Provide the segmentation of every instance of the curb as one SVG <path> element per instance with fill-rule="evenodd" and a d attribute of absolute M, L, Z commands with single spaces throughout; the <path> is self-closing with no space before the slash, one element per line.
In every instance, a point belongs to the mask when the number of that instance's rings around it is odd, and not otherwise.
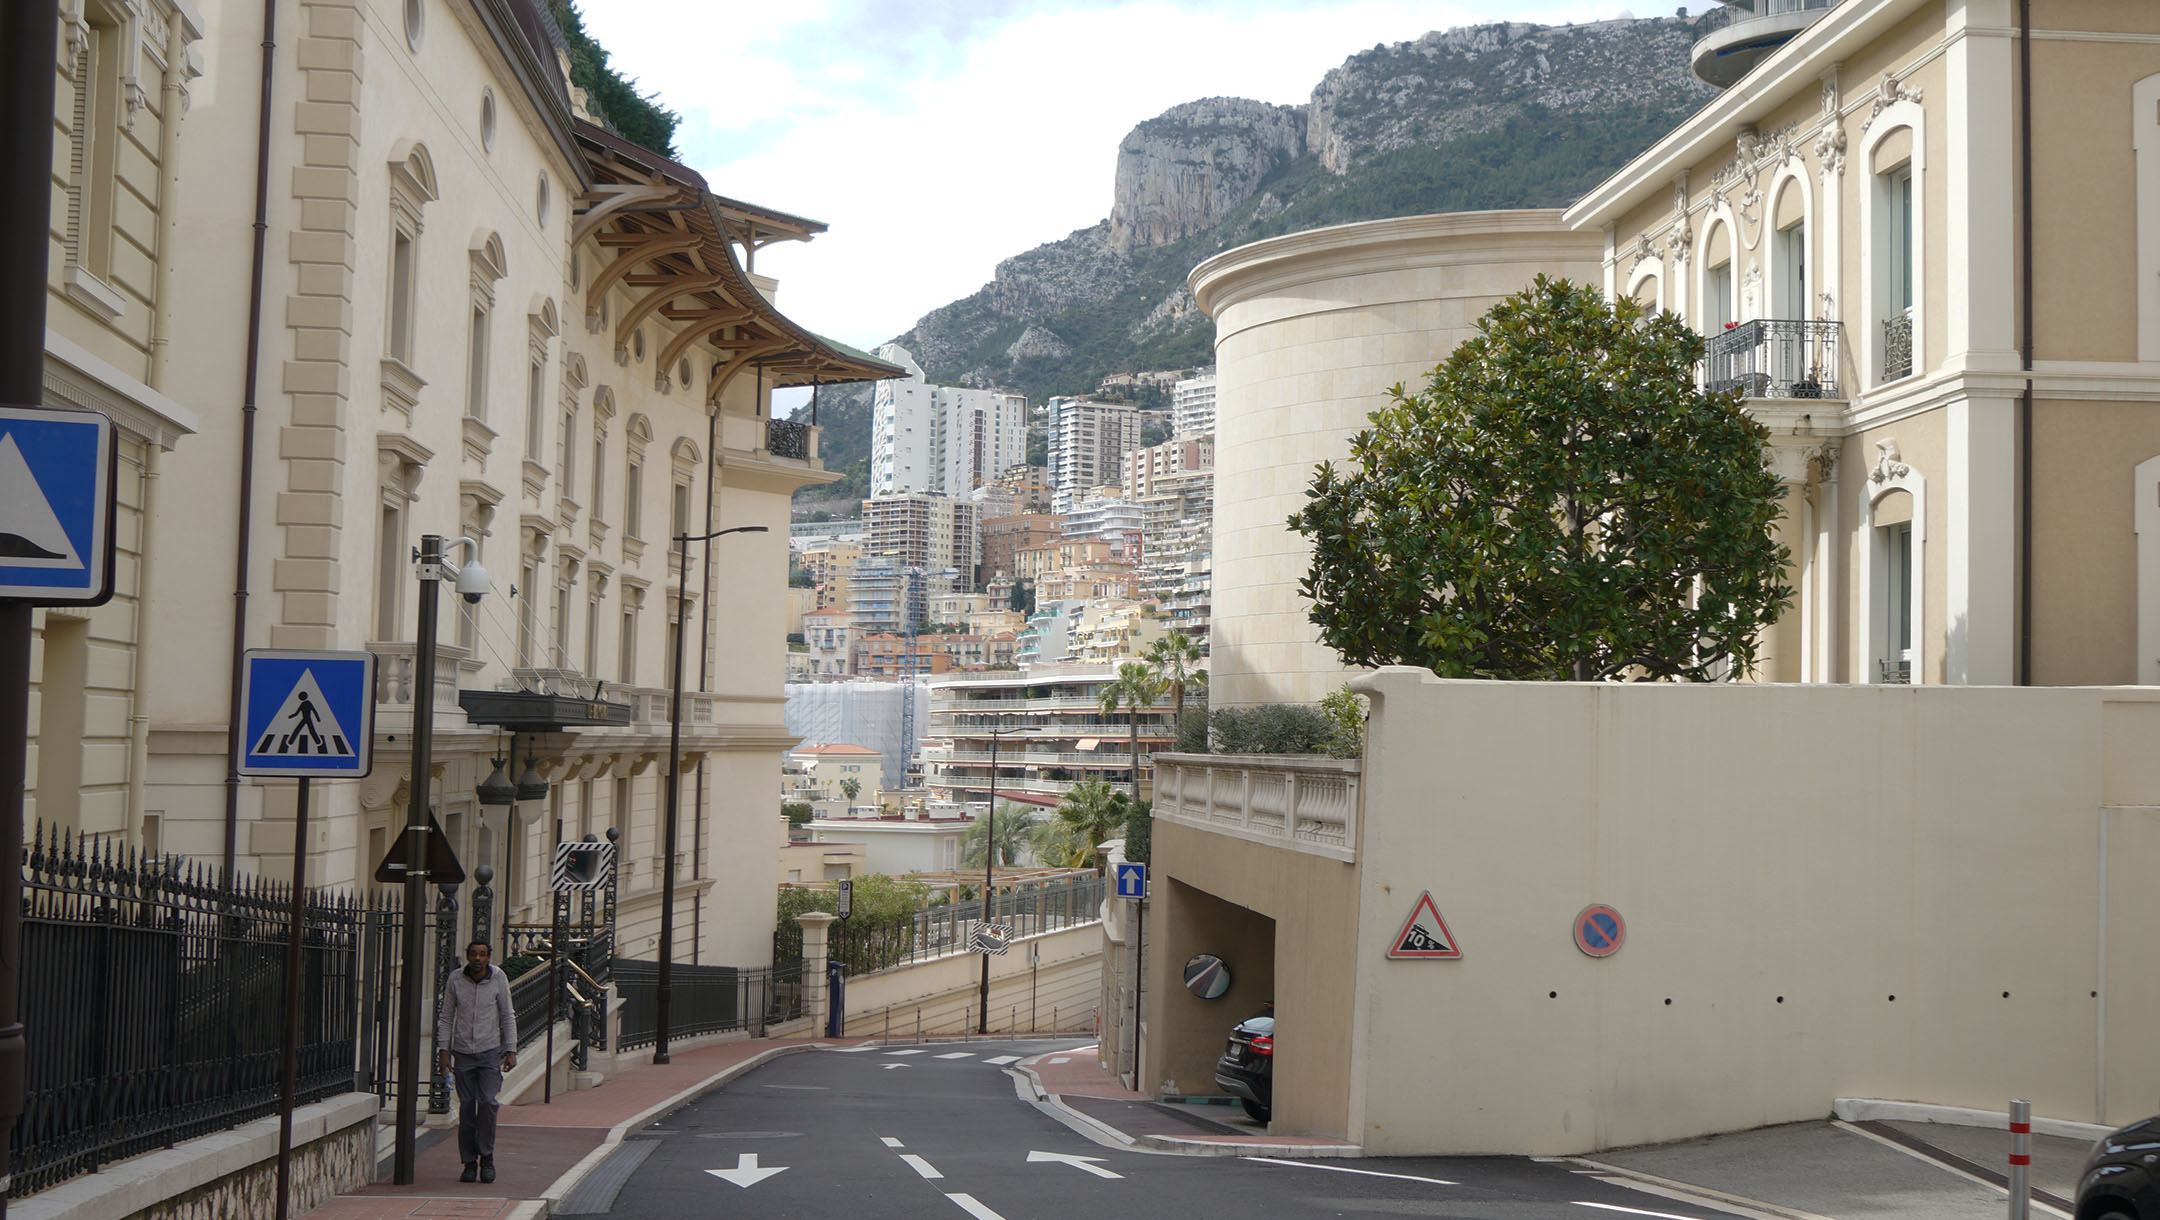
<path fill-rule="evenodd" d="M 2007 1130 L 2009 1119 L 2007 1112 L 2002 1112 L 1909 1102 L 1870 1099 L 1841 1098 L 1834 1100 L 1833 1111 L 1837 1118 L 1854 1123 L 1869 1121 L 1900 1121 Z M 2117 1127 L 2035 1116 L 2031 1121 L 2032 1133 L 2091 1141 L 2096 1141 Z"/>
<path fill-rule="evenodd" d="M 557 1205 L 573 1191 L 582 1179 L 614 1152 L 629 1132 L 690 1103 L 704 1093 L 778 1057 L 817 1049 L 826 1044 L 814 1042 L 771 1047 L 724 1068 L 611 1127 L 601 1142 L 548 1186 L 536 1201 L 541 1210 L 533 1213 L 534 1220 L 552 1214 Z"/>
<path fill-rule="evenodd" d="M 1049 1094 L 1031 1064 L 1043 1055 L 1034 1056 L 1006 1068 L 1026 1090 L 1020 1093 L 1022 1100 L 1029 1100 L 1084 1137 L 1108 1147 L 1162 1154 L 1198 1157 L 1269 1156 L 1299 1156 L 1319 1158 L 1356 1158 L 1364 1156 L 1362 1147 L 1352 1144 L 1314 1145 L 1292 1145 L 1255 1141 L 1224 1141 L 1156 1135 L 1131 1136 L 1094 1117 L 1065 1104 L 1061 1094 Z"/>

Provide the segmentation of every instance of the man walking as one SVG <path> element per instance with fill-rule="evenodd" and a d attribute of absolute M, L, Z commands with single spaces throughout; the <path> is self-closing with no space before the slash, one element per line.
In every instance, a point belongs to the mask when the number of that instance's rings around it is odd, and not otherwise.
<path fill-rule="evenodd" d="M 463 1170 L 459 1181 L 492 1183 L 496 1177 L 494 1154 L 499 1089 L 505 1072 L 515 1067 L 517 1038 L 509 981 L 504 972 L 490 963 L 490 945 L 477 939 L 466 946 L 466 966 L 447 977 L 442 989 L 436 1039 L 439 1071 L 453 1071 L 460 1107 L 458 1141 Z"/>

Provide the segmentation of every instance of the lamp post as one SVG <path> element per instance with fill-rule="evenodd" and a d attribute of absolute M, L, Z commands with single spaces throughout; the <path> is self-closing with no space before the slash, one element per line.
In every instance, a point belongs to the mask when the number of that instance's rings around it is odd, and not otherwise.
<path fill-rule="evenodd" d="M 678 840 L 679 782 L 684 621 L 688 545 L 736 533 L 767 532 L 768 526 L 736 526 L 699 535 L 677 534 L 674 539 L 678 548 L 678 583 L 672 661 L 672 689 L 670 707 L 670 742 L 665 802 L 665 840 L 663 870 L 663 903 L 660 926 L 654 1064 L 668 1064 L 672 987 L 672 953 L 676 856 Z"/>
<path fill-rule="evenodd" d="M 1012 728 L 995 727 L 988 730 L 991 737 L 988 810 L 985 840 L 985 887 L 983 893 L 982 922 L 987 925 L 993 916 L 992 895 L 997 847 L 996 841 L 997 759 L 1000 738 L 1004 733 L 1020 731 L 1025 725 Z M 979 990 L 979 1034 L 987 1034 L 990 982 L 990 953 L 986 951 L 982 956 Z M 1004 718 L 998 717 L 997 723 L 1002 726 Z"/>

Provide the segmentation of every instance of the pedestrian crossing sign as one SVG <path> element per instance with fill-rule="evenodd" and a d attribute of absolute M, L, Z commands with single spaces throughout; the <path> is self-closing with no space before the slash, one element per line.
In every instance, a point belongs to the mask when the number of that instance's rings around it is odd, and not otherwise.
<path fill-rule="evenodd" d="M 374 703 L 374 655 L 364 651 L 249 650 L 245 655 L 241 716 L 243 733 L 237 771 L 250 776 L 357 778 L 371 770 Z"/>

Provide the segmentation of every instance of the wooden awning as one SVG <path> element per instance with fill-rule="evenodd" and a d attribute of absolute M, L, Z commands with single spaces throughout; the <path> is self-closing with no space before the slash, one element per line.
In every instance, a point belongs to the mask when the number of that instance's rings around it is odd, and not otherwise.
<path fill-rule="evenodd" d="M 856 382 L 905 376 L 902 368 L 816 334 L 788 319 L 758 290 L 736 248 L 749 260 L 759 247 L 783 240 L 806 240 L 825 229 L 823 223 L 713 195 L 697 172 L 620 138 L 589 122 L 579 121 L 576 130 L 591 171 L 592 187 L 580 197 L 572 244 L 591 237 L 612 254 L 606 264 L 584 275 L 577 291 L 589 324 L 598 322 L 600 303 L 611 289 L 622 287 L 633 303 L 605 319 L 618 351 L 627 349 L 638 325 L 653 318 L 677 328 L 656 364 L 658 382 L 665 386 L 681 358 L 696 351 L 716 365 L 707 398 L 713 404 L 736 375 L 758 369 L 768 387 Z"/>

